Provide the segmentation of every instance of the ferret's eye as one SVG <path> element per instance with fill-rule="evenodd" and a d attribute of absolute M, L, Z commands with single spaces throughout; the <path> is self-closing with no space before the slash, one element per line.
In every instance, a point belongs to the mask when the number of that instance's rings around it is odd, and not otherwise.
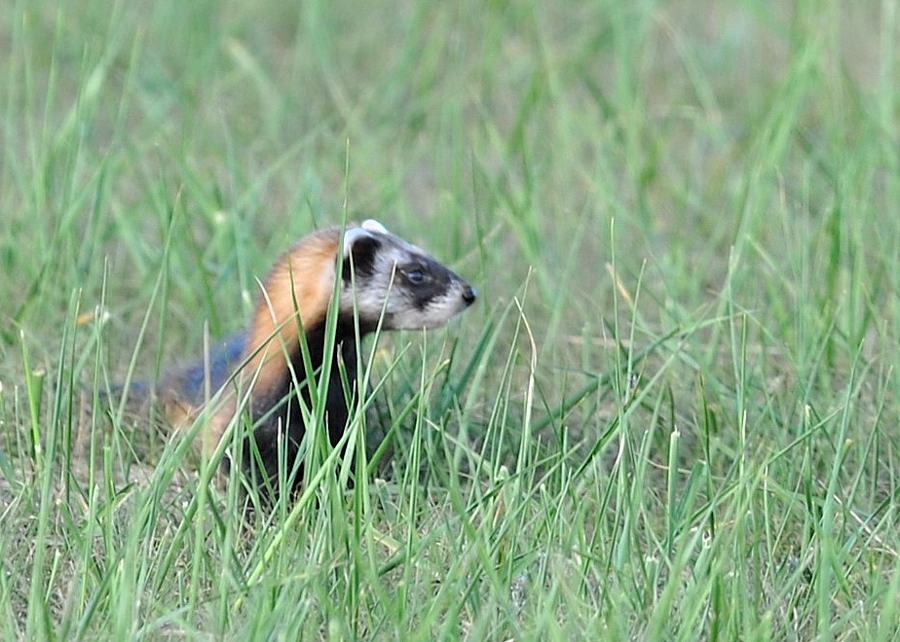
<path fill-rule="evenodd" d="M 419 284 L 423 283 L 425 279 L 425 275 L 423 271 L 418 269 L 410 271 L 406 273 L 408 280 L 413 284 Z"/>

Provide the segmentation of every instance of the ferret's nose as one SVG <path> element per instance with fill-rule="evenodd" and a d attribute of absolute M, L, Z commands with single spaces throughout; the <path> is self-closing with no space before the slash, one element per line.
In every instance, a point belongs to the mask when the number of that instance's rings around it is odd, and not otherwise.
<path fill-rule="evenodd" d="M 475 302 L 477 295 L 476 291 L 470 286 L 466 286 L 463 291 L 462 297 L 467 306 Z"/>

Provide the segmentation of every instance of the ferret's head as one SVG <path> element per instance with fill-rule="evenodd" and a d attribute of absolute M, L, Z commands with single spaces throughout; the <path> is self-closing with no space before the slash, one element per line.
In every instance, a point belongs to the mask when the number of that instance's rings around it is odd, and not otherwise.
<path fill-rule="evenodd" d="M 352 316 L 355 310 L 361 324 L 374 328 L 382 318 L 382 328 L 386 330 L 417 329 L 439 327 L 474 303 L 476 296 L 475 290 L 459 276 L 420 249 L 391 234 L 378 221 L 366 220 L 361 226 L 347 229 L 343 241 L 344 256 L 342 270 L 341 313 Z"/>

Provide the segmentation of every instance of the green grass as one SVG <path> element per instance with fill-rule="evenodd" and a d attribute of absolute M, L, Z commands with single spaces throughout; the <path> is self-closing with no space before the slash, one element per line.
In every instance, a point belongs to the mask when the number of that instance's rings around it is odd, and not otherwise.
<path fill-rule="evenodd" d="M 9 0 L 0 15 L 0 639 L 31 639 L 806 640 L 899 640 L 900 634 L 900 49 L 898 2 L 502 2 L 425 3 L 131 2 Z M 187 443 L 164 444 L 144 421 L 111 411 L 80 418 L 81 405 L 122 379 L 153 379 L 169 365 L 202 354 L 204 342 L 245 326 L 262 277 L 276 256 L 309 230 L 350 218 L 374 217 L 451 265 L 479 288 L 480 302 L 445 331 L 384 335 L 373 359 L 370 406 L 347 436 L 360 453 L 352 489 L 335 479 L 355 471 L 319 451 L 303 498 L 242 529 L 236 482 L 222 492 L 186 458 Z M 91 433 L 86 460 L 77 446 L 79 420 Z"/>

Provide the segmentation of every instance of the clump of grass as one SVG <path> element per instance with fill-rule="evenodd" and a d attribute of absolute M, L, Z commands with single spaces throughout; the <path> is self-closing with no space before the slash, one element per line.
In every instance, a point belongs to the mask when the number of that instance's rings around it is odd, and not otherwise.
<path fill-rule="evenodd" d="M 0 427 L 0 635 L 5 639 L 181 637 L 379 639 L 895 639 L 900 628 L 898 336 L 900 332 L 900 164 L 896 4 L 759 3 L 699 9 L 685 5 L 417 4 L 402 12 L 318 3 L 102 3 L 18 2 L 0 14 L 2 146 L 0 153 Z M 302 496 L 247 518 L 236 472 L 223 493 L 213 483 L 216 461 L 192 462 L 188 440 L 159 440 L 150 418 L 102 401 L 113 382 L 153 381 L 167 365 L 202 355 L 204 340 L 242 328 L 256 300 L 256 279 L 293 240 L 348 213 L 354 218 L 374 216 L 458 269 L 481 291 L 480 304 L 445 331 L 388 335 L 371 347 L 370 391 L 345 438 L 357 457 L 341 460 L 324 441 L 310 450 Z"/>

